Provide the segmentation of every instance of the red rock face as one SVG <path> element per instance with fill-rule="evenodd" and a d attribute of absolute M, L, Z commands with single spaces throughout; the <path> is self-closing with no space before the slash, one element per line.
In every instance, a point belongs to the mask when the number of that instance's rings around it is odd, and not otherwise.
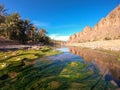
<path fill-rule="evenodd" d="M 85 27 L 82 32 L 80 32 L 71 36 L 70 37 L 68 42 L 70 43 L 79 42 L 85 42 L 94 41 L 103 40 L 116 39 L 120 39 L 120 5 L 117 7 L 111 12 L 105 17 L 107 18 L 103 18 L 93 27 L 95 28 L 92 28 L 88 26 Z"/>

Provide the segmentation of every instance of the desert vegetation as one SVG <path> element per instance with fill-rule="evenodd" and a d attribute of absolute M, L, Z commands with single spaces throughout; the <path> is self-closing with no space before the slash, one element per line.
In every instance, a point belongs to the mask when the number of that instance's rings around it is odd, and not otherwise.
<path fill-rule="evenodd" d="M 46 36 L 47 32 L 45 29 L 41 28 L 37 28 L 37 26 L 36 26 L 28 19 L 21 19 L 21 18 L 20 14 L 15 12 L 13 13 L 7 13 L 8 10 L 3 6 L 5 5 L 0 5 L 0 37 L 4 37 L 6 39 L 10 40 L 14 40 L 18 41 L 23 44 L 30 43 L 38 43 L 40 42 L 44 44 L 51 44 L 52 42 L 52 41 L 47 35 Z"/>

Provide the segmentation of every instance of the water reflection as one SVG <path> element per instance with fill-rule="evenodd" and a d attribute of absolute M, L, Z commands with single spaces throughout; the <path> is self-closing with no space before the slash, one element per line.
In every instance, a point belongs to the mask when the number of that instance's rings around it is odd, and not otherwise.
<path fill-rule="evenodd" d="M 119 82 L 120 80 L 120 61 L 118 61 L 116 56 L 102 52 L 90 49 L 85 49 L 78 47 L 80 48 L 76 47 L 69 47 L 70 52 L 77 55 L 81 57 L 86 61 L 84 62 L 91 63 L 92 63 L 96 65 L 100 72 L 99 72 L 100 74 L 105 76 L 105 78 L 110 78 L 113 80 L 120 86 Z M 105 79 L 107 80 L 109 79 Z"/>
<path fill-rule="evenodd" d="M 0 88 L 3 88 L 1 90 L 9 90 L 7 89 L 11 88 L 11 90 L 21 90 L 21 88 L 25 90 L 27 89 L 32 90 L 115 90 L 119 88 L 120 86 L 120 77 L 119 79 L 120 65 L 119 67 L 120 62 L 116 60 L 117 58 L 115 56 L 100 52 L 101 51 L 90 50 L 92 49 L 86 49 L 74 47 L 70 47 L 69 49 L 67 48 L 61 48 L 57 50 L 60 50 L 64 53 L 56 55 L 53 56 L 43 57 L 39 59 L 31 61 L 26 61 L 28 60 L 24 59 L 21 61 L 17 62 L 13 62 L 9 65 L 0 70 Z M 3 66 L 7 64 L 6 63 L 2 63 Z"/>

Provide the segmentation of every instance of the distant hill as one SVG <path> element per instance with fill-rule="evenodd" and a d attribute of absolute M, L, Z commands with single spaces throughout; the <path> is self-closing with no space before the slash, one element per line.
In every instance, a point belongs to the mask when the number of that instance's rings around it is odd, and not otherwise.
<path fill-rule="evenodd" d="M 83 30 L 83 31 L 70 36 L 69 41 L 67 42 L 72 43 L 79 42 L 77 43 L 84 42 L 96 41 L 103 40 L 109 40 L 120 39 L 120 5 L 118 5 L 114 10 L 109 13 L 106 17 L 101 19 L 94 27 L 94 28 L 89 27 L 91 26 L 86 26 Z"/>

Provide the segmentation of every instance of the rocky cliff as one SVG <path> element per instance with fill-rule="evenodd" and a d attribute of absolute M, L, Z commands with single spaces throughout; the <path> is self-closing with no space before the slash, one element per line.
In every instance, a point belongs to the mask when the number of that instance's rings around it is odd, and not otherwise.
<path fill-rule="evenodd" d="M 71 35 L 68 42 L 70 43 L 79 42 L 87 42 L 91 41 L 104 40 L 119 39 L 120 39 L 120 5 L 118 5 L 115 9 L 108 14 L 105 18 L 102 18 L 92 29 L 90 26 L 86 26 L 83 30 L 83 31 L 73 35 Z"/>

